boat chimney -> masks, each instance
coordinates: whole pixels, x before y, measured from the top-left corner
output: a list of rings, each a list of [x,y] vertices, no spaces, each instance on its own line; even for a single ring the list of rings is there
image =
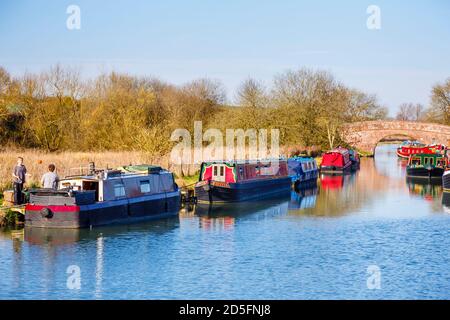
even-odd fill
[[[89,162],[89,174],[95,174],[95,162]]]

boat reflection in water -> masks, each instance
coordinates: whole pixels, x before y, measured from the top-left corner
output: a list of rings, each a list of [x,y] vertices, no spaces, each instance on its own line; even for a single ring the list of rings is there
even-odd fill
[[[317,180],[307,184],[303,184],[303,185],[294,189],[291,193],[291,199],[289,203],[289,210],[296,210],[310,208],[314,208],[316,205],[318,191]]]
[[[87,229],[67,229],[45,228],[40,228],[24,227],[24,240],[31,244],[40,245],[47,244],[45,245],[57,246],[71,244],[78,242],[82,242],[97,241],[100,235],[103,237],[114,237],[119,236],[122,234],[132,234],[136,235],[141,234],[161,234],[173,230],[179,226],[179,218],[176,217],[159,220],[143,222],[127,225],[119,225],[99,227],[91,230]]]
[[[426,180],[418,178],[408,177],[407,176],[406,180],[410,195],[418,196],[428,201],[431,201],[436,198],[440,197],[443,192],[442,182],[438,180]]]
[[[274,197],[263,200],[260,200],[223,204],[219,206],[198,203],[195,207],[194,216],[188,214],[184,217],[196,218],[198,219],[199,227],[205,230],[218,230],[216,229],[226,230],[234,228],[237,220],[247,219],[252,220],[262,220],[276,216],[283,215],[287,213],[290,197],[289,193],[284,193],[278,197]]]

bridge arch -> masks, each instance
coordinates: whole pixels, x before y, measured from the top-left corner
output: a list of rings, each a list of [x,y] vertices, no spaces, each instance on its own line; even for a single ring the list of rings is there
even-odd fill
[[[433,143],[450,144],[450,126],[448,126],[432,123],[405,121],[366,121],[347,124],[341,129],[341,138],[350,145],[360,151],[374,154],[375,148],[378,143],[385,138],[391,136],[403,136],[410,137],[423,143],[429,144]]]

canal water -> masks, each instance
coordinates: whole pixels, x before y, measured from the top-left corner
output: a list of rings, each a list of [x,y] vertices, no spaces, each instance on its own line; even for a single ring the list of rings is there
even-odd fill
[[[292,193],[291,197],[225,207],[215,210],[205,208],[185,209],[175,218],[132,225],[98,228],[91,230],[59,230],[27,229],[23,232],[0,231],[0,299],[302,299],[450,299],[450,199],[444,197],[441,186],[405,180],[405,163],[397,159],[394,145],[382,145],[377,148],[375,159],[362,159],[361,170],[355,174],[346,176],[321,177],[318,186]]]

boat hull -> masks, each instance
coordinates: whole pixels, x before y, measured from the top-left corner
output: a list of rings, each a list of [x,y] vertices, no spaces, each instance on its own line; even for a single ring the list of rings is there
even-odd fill
[[[177,191],[172,193],[153,195],[128,199],[103,202],[98,202],[94,204],[84,205],[39,205],[27,204],[25,210],[25,225],[28,227],[51,228],[67,228],[74,229],[120,223],[131,223],[143,220],[153,219],[166,217],[178,214],[180,206],[180,193]]]
[[[292,178],[292,182],[295,188],[300,187],[304,185],[309,185],[307,184],[313,183],[317,181],[319,175],[319,171],[317,170],[313,171],[311,171]]]
[[[195,188],[195,194],[198,202],[203,203],[229,203],[245,201],[259,199],[285,193],[289,194],[291,190],[291,178],[287,176],[278,178],[257,180],[234,183],[209,182],[205,181],[197,184]]]
[[[346,166],[321,166],[320,172],[322,173],[329,174],[341,174],[350,172],[352,169],[352,165],[350,161]]]
[[[417,178],[430,179],[442,179],[443,173],[444,173],[444,169],[443,168],[433,167],[429,168],[423,167],[415,168],[407,167],[406,171],[407,173],[407,177]]]
[[[450,193],[450,170],[447,170],[443,175],[443,189],[445,193]]]

